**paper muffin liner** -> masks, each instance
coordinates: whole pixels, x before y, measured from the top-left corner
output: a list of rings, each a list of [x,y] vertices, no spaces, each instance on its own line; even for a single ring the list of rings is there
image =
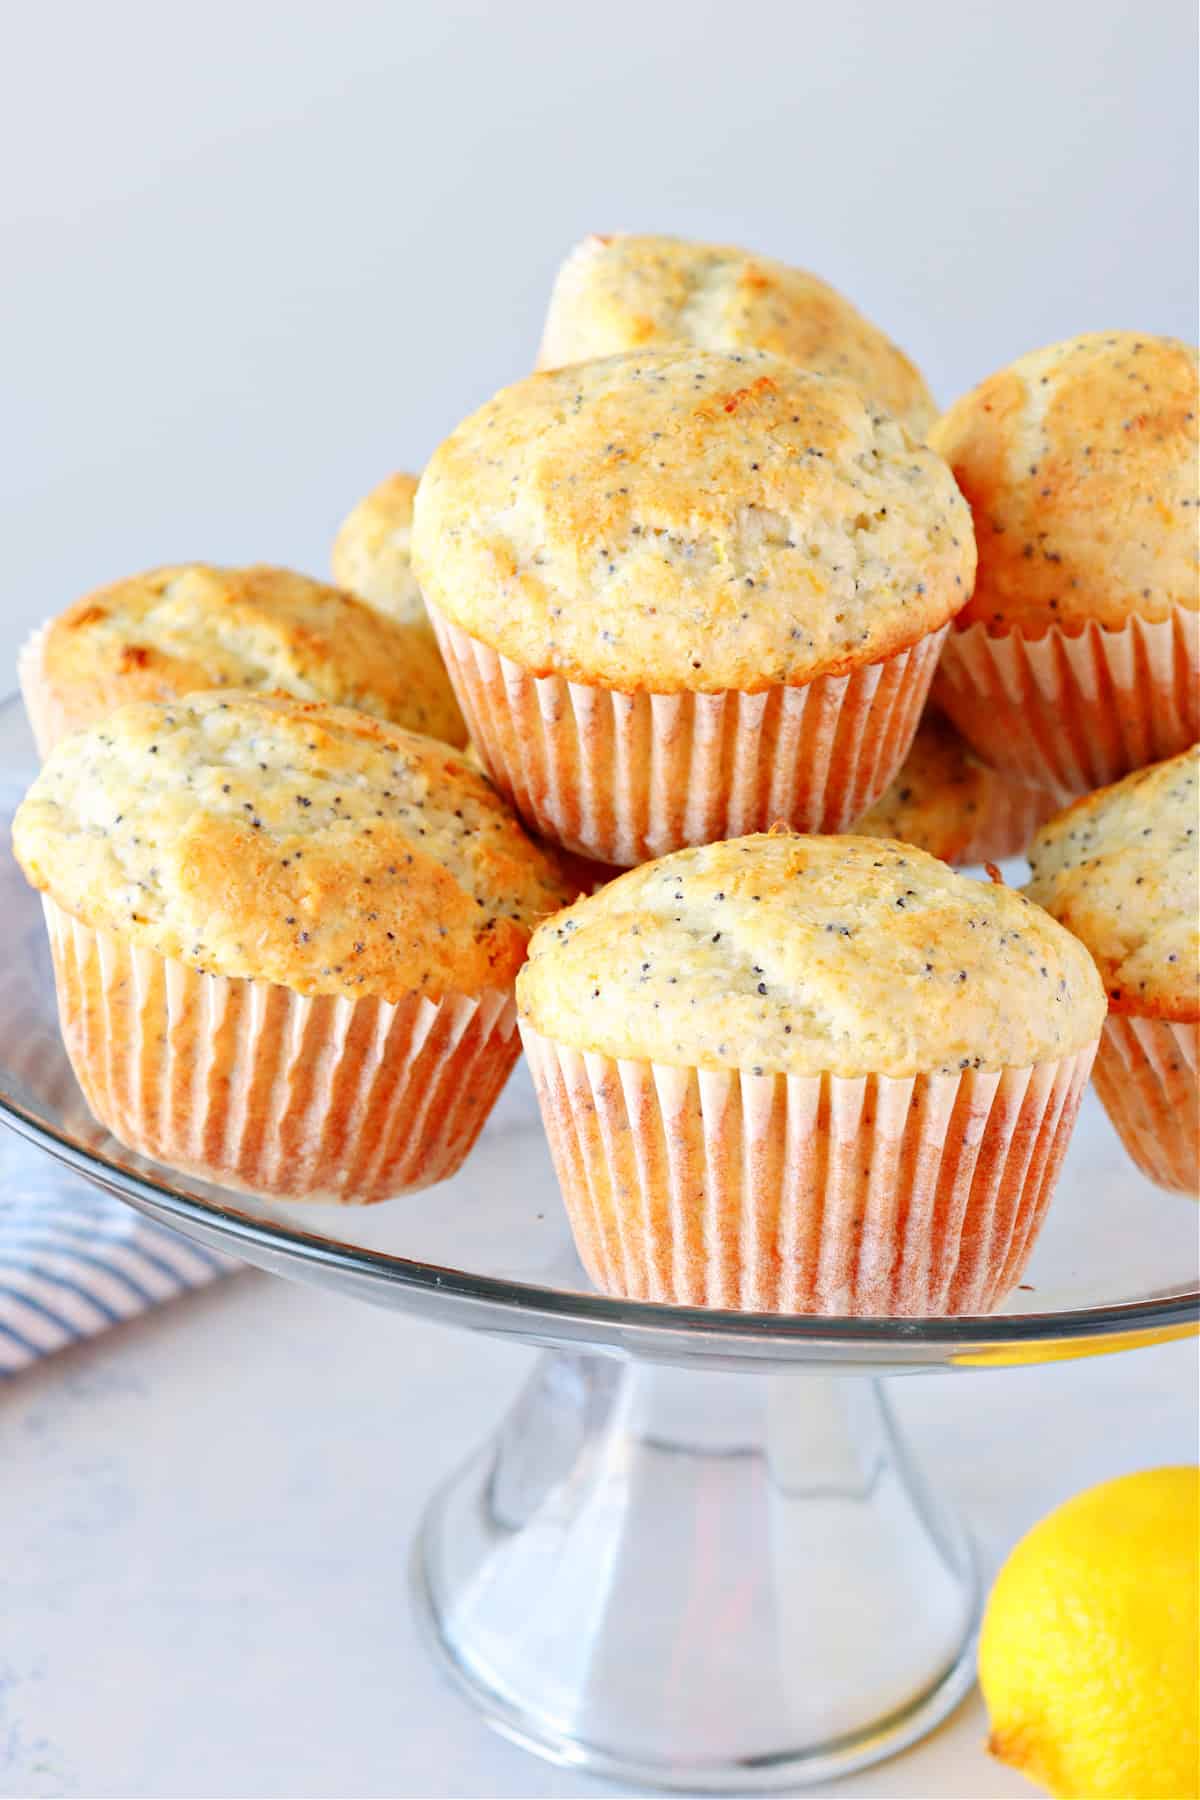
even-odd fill
[[[946,632],[945,626],[902,652],[839,677],[823,676],[801,686],[778,685],[757,693],[625,693],[552,675],[536,677],[430,608],[440,645],[473,741],[492,779],[535,832],[599,862],[630,866],[676,849],[761,831],[780,821],[804,832],[838,832],[853,823],[888,786],[911,745]]]
[[[267,982],[203,974],[108,932],[90,929],[44,896],[63,1037],[76,1076],[94,1116],[124,1145],[205,1180],[280,1199],[369,1203],[452,1176],[472,1147],[519,1054],[513,997],[499,990],[435,1001],[414,993],[393,1004],[376,998],[306,997]]]
[[[1200,1197],[1200,1084],[1198,1080],[1198,1024],[1110,1013],[1106,1021],[1094,1070],[1094,1086],[1129,1155],[1148,1178],[1159,1185]]]
[[[39,757],[44,760],[66,729],[65,723],[59,719],[44,678],[44,649],[49,626],[48,622],[34,630],[19,649],[17,659],[18,683],[25,711],[31,727]]]
[[[1095,1044],[1071,1056],[1001,1073],[931,1074],[911,1078],[756,1075],[745,1069],[713,1072],[576,1052],[519,1022],[577,1250],[600,1289],[629,1298],[764,1312],[924,1317],[989,1311],[1020,1278],[1051,1196],[1095,1053]]]
[[[1183,751],[1200,736],[1200,616],[1177,606],[1167,621],[1151,622],[1134,617],[1124,627],[1110,631],[1093,622],[1074,636],[1054,625],[1039,639],[1015,631],[992,637],[983,621],[949,634],[934,683],[933,697],[979,754],[997,769],[1055,789],[1063,799],[1109,784],[1133,770]]]

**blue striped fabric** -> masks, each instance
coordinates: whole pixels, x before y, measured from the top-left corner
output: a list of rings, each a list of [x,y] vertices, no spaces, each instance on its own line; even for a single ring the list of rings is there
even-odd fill
[[[48,1354],[89,1338],[183,1293],[202,1287],[238,1265],[194,1244],[147,1220],[116,1199],[72,1174],[36,1147],[0,1127],[0,1377],[8,1377]]]

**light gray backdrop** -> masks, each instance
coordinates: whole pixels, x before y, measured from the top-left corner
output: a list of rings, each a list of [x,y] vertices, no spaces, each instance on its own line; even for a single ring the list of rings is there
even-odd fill
[[[589,229],[663,229],[742,242],[811,267],[838,284],[918,358],[942,401],[1024,349],[1086,329],[1121,325],[1193,336],[1196,310],[1195,31],[1192,0],[825,0],[726,0],[495,0],[494,5],[238,0],[24,4],[0,0],[0,254],[3,579],[0,648],[6,667],[20,632],[93,584],[159,561],[272,559],[323,572],[333,527],[358,493],[395,465],[416,466],[456,419],[530,365],[551,272],[569,243]]]

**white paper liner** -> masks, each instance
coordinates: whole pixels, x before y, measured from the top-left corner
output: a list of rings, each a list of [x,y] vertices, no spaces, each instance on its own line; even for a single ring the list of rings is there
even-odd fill
[[[535,832],[598,861],[629,866],[683,847],[768,829],[779,821],[803,831],[839,832],[855,821],[888,786],[910,747],[946,633],[946,626],[898,654],[839,677],[823,676],[801,686],[776,686],[759,693],[624,693],[551,675],[536,677],[430,608],[430,614],[468,729],[492,779]]]
[[[934,684],[933,698],[982,757],[998,769],[1056,789],[1063,799],[1109,784],[1130,771],[1181,752],[1200,737],[1200,615],[1177,607],[1168,621],[1150,622],[1135,617],[1118,630],[1106,630],[1094,622],[1074,636],[1053,625],[1042,638],[1027,638],[1018,631],[991,637],[983,621],[949,633]]]
[[[600,1289],[631,1298],[751,1311],[919,1317],[988,1312],[1020,1278],[1052,1193],[1095,1052],[1094,1044],[1072,1056],[999,1073],[850,1078],[698,1071],[568,1049],[519,1022],[577,1249]]]
[[[1147,1177],[1159,1185],[1200,1197],[1200,1087],[1198,1080],[1198,1036],[1200,1025],[1111,1013],[1106,1020],[1094,1072],[1095,1088],[1129,1155]]]
[[[64,1042],[86,1100],[99,1121],[128,1147],[207,1180],[278,1198],[371,1203],[452,1175],[469,1152],[519,1053],[513,997],[500,990],[433,1001],[415,993],[394,1004],[374,998],[305,997],[271,983],[208,975],[107,932],[85,926],[44,896]]]
[[[43,675],[43,653],[49,625],[44,623],[28,637],[18,651],[17,662],[18,683],[25,711],[31,727],[39,757],[44,760],[63,731],[61,725],[56,723]]]

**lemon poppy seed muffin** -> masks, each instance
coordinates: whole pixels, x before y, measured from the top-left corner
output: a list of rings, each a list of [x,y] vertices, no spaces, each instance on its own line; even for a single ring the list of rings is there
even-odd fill
[[[471,732],[492,777],[541,834],[604,862],[624,863],[775,820],[829,830],[849,824],[887,786],[912,738],[945,627],[969,596],[975,561],[969,514],[945,465],[845,383],[808,373],[767,355],[675,350],[616,357],[532,377],[504,391],[464,423],[433,455],[416,495],[413,561]]]
[[[577,1242],[588,1270],[601,1286],[636,1297],[764,1310],[921,1314],[988,1310],[1019,1277],[1055,1181],[1104,1018],[1103,990],[1084,948],[1042,910],[1009,888],[968,880],[917,849],[891,841],[772,833],[686,850],[630,872],[540,926],[517,984],[521,1028]]]
[[[998,772],[980,759],[946,718],[933,708],[926,708],[907,757],[890,786],[870,810],[851,828],[855,835],[900,839],[952,864],[998,862],[1023,852],[1037,826],[1058,809],[1054,791]]]
[[[1032,876],[1027,892],[1085,944],[1099,967],[1111,1010],[1195,1022],[1200,1012],[1200,744],[1180,755],[1136,773],[1079,801],[1044,825],[1029,848]]]
[[[1094,958],[1108,994],[1109,1015],[1096,1065],[1095,1085],[1128,1151],[1152,1181],[1195,1194],[1200,1183],[1200,1088],[1197,1077],[1197,1040],[1200,1012],[1200,745],[1133,775],[1078,802],[1042,827],[1029,851],[1033,875],[1028,892],[1080,939]]]
[[[470,1147],[517,1054],[510,990],[532,929],[566,894],[555,866],[526,836],[489,785],[449,747],[360,713],[275,696],[195,693],[169,706],[135,702],[60,743],[15,815],[13,847],[28,880],[45,895],[65,1042],[95,1115],[130,1147],[211,1179],[292,1198],[373,1199],[450,1174]]]
[[[591,234],[567,256],[556,277],[538,359],[540,368],[552,368],[628,351],[686,345],[713,350],[765,350],[804,367],[851,381],[876,405],[904,422],[917,438],[924,437],[937,413],[931,396],[914,364],[831,286],[810,273],[735,247],[713,245],[664,236]]]
[[[1131,769],[1184,749],[1199,735],[1197,612],[1200,602],[1197,352],[1176,340],[1128,332],[1089,334],[1028,354],[960,399],[939,421],[930,440],[949,463],[973,510],[979,554],[975,592],[947,644],[938,686],[939,701],[968,739],[997,767],[1056,785],[1065,797],[1107,783]]]
[[[975,510],[979,561],[975,592],[959,621],[1038,633],[1053,624],[1074,630],[1094,621],[1114,631],[1134,617],[1165,621],[1176,606],[1197,610],[1197,351],[1178,340],[1121,332],[1089,334],[1030,353],[961,398],[940,420],[933,437]]]
[[[414,987],[441,995],[512,984],[532,927],[562,901],[555,863],[535,847],[489,784],[447,745],[354,712],[265,696],[207,693],[167,706],[135,703],[60,744],[25,798],[14,821],[14,848],[29,879],[82,922],[133,938],[158,953],[215,975],[269,980],[304,994],[374,995],[394,1002]]]
[[[289,570],[266,566],[223,568],[197,564],[164,567],[108,585],[77,601],[37,634],[22,659],[22,686],[43,755],[65,734],[94,722],[115,708],[135,700],[171,701],[189,692],[220,687],[281,690],[305,699],[353,707],[456,744],[466,736],[437,648],[427,630],[384,617],[352,595]]]
[[[768,355],[679,350],[621,356],[528,378],[503,391],[459,427],[434,453],[417,492],[413,563],[427,601],[453,622],[529,669],[624,691],[753,692],[850,670],[907,647],[941,628],[969,601],[975,557],[969,515],[945,464],[846,384],[793,368]]]
[[[581,1049],[696,1068],[747,1067],[766,1073],[913,1076],[921,1073],[1013,1068],[1077,1052],[1098,1036],[1105,1011],[1093,964],[1076,938],[1015,889],[962,876],[912,845],[853,837],[808,837],[778,832],[683,851],[630,872],[550,919],[535,932],[518,987],[521,1015],[543,1034]]]
[[[384,613],[405,623],[429,625],[411,561],[411,532],[414,500],[419,477],[397,471],[373,488],[350,512],[337,532],[330,563],[335,581]]]
[[[376,486],[352,509],[337,533],[330,562],[335,581],[387,617],[426,635],[432,656],[426,681],[445,715],[445,729],[432,733],[458,745],[466,743],[467,731],[453,693],[411,563],[411,539],[413,507],[418,477],[398,471]]]

